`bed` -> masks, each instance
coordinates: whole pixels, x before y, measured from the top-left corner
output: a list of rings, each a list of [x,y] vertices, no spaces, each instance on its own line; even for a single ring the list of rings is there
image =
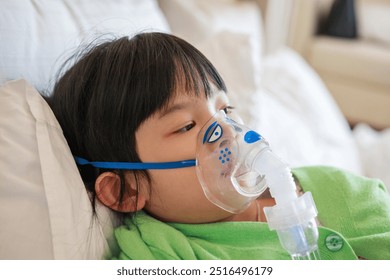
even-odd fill
[[[286,47],[264,55],[264,27],[262,14],[256,1],[222,0],[211,1],[205,0],[190,1],[170,0],[124,0],[110,1],[64,0],[60,1],[40,0],[0,0],[0,9],[0,137],[0,259],[99,259],[107,257],[116,248],[111,231],[117,221],[114,214],[98,205],[97,215],[93,217],[89,199],[59,125],[46,103],[40,94],[50,94],[58,67],[79,45],[98,37],[112,36],[117,34],[129,36],[141,31],[156,31],[172,33],[182,37],[198,47],[217,67],[226,81],[230,98],[246,123],[266,137],[274,151],[294,167],[305,165],[332,165],[363,175],[380,178],[390,185],[389,169],[390,155],[390,131],[376,132],[365,124],[360,124],[352,130],[319,77],[298,54]]]

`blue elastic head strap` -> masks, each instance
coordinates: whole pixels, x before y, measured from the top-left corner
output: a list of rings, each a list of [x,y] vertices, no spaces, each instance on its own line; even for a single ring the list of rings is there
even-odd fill
[[[91,162],[83,158],[75,156],[74,159],[78,165],[90,165],[98,168],[111,169],[139,170],[158,169],[172,169],[190,167],[196,166],[196,160],[189,160],[170,162]]]

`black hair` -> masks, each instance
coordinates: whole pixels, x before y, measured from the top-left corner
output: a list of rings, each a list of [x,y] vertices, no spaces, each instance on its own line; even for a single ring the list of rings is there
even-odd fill
[[[198,95],[203,93],[208,97],[211,93],[210,83],[214,84],[218,90],[226,91],[226,86],[217,71],[211,63],[203,54],[190,44],[175,36],[163,33],[150,32],[138,34],[131,38],[123,37],[90,46],[82,52],[74,55],[64,66],[65,70],[56,83],[52,94],[48,101],[63,130],[66,139],[73,155],[93,161],[141,162],[136,150],[136,142],[135,133],[138,128],[145,120],[168,104],[177,89],[184,86],[184,92]],[[87,189],[91,192],[93,200],[93,208],[96,195],[94,187],[96,177],[104,171],[91,167],[79,167],[80,172]],[[117,201],[121,202],[125,191],[124,176],[124,170],[113,170],[121,177],[121,194]],[[150,178],[147,171],[135,171],[134,175],[137,181],[144,176],[150,183]]]

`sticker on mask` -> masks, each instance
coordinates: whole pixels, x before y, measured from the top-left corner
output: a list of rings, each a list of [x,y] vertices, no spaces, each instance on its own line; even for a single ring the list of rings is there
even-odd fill
[[[218,140],[222,137],[223,133],[223,129],[222,129],[221,125],[218,124],[217,121],[216,121],[209,126],[204,135],[203,141],[203,145],[206,141],[208,143],[212,143]]]

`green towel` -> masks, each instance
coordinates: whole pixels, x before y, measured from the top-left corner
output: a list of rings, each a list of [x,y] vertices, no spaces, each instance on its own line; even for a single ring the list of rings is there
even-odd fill
[[[311,167],[294,170],[294,175],[299,181],[304,190],[312,192],[320,213],[319,218],[324,227],[319,227],[319,248],[322,259],[356,259],[356,255],[366,258],[389,259],[390,225],[390,199],[383,186],[380,182],[356,176],[336,169],[324,167]],[[259,259],[291,259],[280,245],[276,233],[269,230],[267,223],[253,222],[226,222],[203,224],[162,223],[141,211],[133,219],[126,219],[124,224],[115,230],[115,236],[121,252],[115,258],[122,259]],[[364,211],[364,221],[368,225],[361,225],[360,220]],[[357,211],[347,211],[352,206]],[[376,245],[365,246],[366,242]],[[342,199],[352,199],[347,203]]]
[[[281,246],[275,232],[269,230],[267,223],[251,222],[230,222],[203,224],[185,224],[163,223],[149,216],[141,211],[134,219],[127,219],[124,226],[118,228],[115,233],[121,251],[117,258],[122,259],[161,260],[165,259],[174,260],[196,260],[231,259],[238,260],[261,259],[292,259]],[[337,232],[324,228],[320,228],[320,253],[323,259],[356,259],[354,252],[347,242]],[[342,248],[335,250],[326,246],[326,239],[330,236],[335,236],[344,243]]]

